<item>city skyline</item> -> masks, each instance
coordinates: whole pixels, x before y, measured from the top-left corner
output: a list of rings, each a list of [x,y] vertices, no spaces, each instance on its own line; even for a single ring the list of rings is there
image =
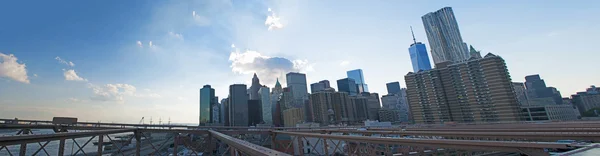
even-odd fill
[[[333,81],[331,88],[338,88],[335,81],[346,77],[346,71],[359,68],[363,70],[371,92],[386,94],[386,82],[399,81],[404,87],[404,75],[413,69],[405,47],[413,42],[408,27],[412,25],[416,34],[427,46],[421,16],[447,6],[453,8],[464,41],[480,49],[484,54],[490,52],[500,55],[505,59],[513,81],[524,82],[524,76],[537,74],[542,75],[548,86],[556,87],[565,98],[598,83],[599,73],[580,71],[594,71],[594,60],[599,54],[592,52],[593,36],[600,35],[596,28],[600,23],[592,15],[597,14],[598,1],[575,4],[561,2],[531,1],[523,3],[493,2],[443,2],[433,5],[428,2],[373,2],[368,5],[353,1],[344,6],[337,6],[340,10],[354,10],[358,13],[333,12],[326,6],[335,6],[333,2],[301,1],[257,4],[250,2],[203,3],[183,2],[151,2],[129,1],[120,5],[96,2],[75,3],[71,6],[50,3],[33,7],[21,2],[0,2],[0,16],[9,24],[1,28],[0,47],[2,67],[24,69],[26,74],[9,74],[0,69],[0,94],[1,118],[49,119],[53,116],[76,116],[90,121],[137,122],[141,117],[168,118],[181,123],[195,123],[198,119],[198,89],[209,83],[218,97],[226,98],[229,85],[242,83],[248,86],[255,71],[265,86],[273,87],[276,77],[285,82],[285,74],[289,72],[306,72],[306,85],[323,80]],[[85,11],[85,16],[68,14],[69,11]]]

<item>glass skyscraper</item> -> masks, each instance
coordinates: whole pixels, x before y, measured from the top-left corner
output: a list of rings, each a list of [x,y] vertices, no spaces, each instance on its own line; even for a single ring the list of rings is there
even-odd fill
[[[466,61],[469,57],[468,49],[461,36],[457,22],[451,7],[445,7],[435,12],[431,12],[423,16],[422,15],[422,19],[427,36],[430,46],[433,60],[434,64],[436,64],[447,61],[454,62],[452,63]]]
[[[349,78],[345,78],[343,79],[337,80],[338,91],[341,92],[345,92],[352,96],[354,96],[358,94],[356,84],[354,79]]]
[[[204,85],[200,90],[200,100],[199,119],[199,123],[202,124],[210,123],[213,119],[213,114],[212,107],[216,105],[217,101],[216,97],[215,96],[215,90],[209,85]]]
[[[247,86],[244,84],[232,84],[234,85],[230,85],[229,90],[228,106],[229,124],[231,126],[248,126],[249,124],[248,102],[249,98],[247,91]]]
[[[409,50],[409,52],[413,69],[414,72],[430,70],[431,66],[427,52],[426,46],[420,42],[416,42],[416,40],[411,26],[411,31],[414,43],[410,45]]]
[[[356,85],[357,85],[357,92],[360,93],[365,92],[369,92],[368,89],[368,87],[364,80],[364,77],[362,69],[354,69],[356,70],[347,71],[347,77],[354,80]]]
[[[388,95],[397,94],[399,94],[401,91],[400,83],[398,82],[391,82],[386,84]]]

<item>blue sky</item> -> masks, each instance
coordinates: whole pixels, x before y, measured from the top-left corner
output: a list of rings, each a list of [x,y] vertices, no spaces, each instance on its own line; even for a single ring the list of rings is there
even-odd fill
[[[307,1],[218,0],[202,1],[176,0],[73,1],[4,1],[0,2],[0,83],[0,118],[18,118],[50,120],[54,116],[77,116],[83,121],[136,122],[142,117],[167,120],[183,123],[196,123],[198,116],[198,89],[205,84],[212,84],[219,97],[226,97],[228,85],[235,83],[249,83],[255,71],[263,83],[272,87],[276,78],[290,71],[306,72],[309,84],[326,79],[333,82],[344,77],[347,70],[362,68],[371,91],[385,94],[385,83],[399,80],[404,87],[403,76],[412,69],[407,49],[412,41],[409,27],[413,26],[417,40],[425,43],[429,49],[420,16],[446,6],[453,7],[464,41],[485,53],[490,52],[502,56],[507,62],[513,81],[524,81],[525,75],[540,74],[548,85],[558,88],[565,97],[599,82],[600,74],[596,68],[600,55],[594,47],[600,34],[599,2],[591,0],[572,2],[553,0],[509,1],[447,1],[439,0],[417,1]]]

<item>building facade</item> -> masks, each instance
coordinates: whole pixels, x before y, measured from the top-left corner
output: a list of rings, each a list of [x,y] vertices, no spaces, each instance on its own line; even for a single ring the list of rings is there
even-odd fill
[[[368,119],[371,120],[378,120],[379,116],[378,114],[380,109],[381,109],[381,103],[380,98],[378,93],[374,93],[365,92],[361,93],[361,96],[367,97],[368,103],[367,102],[368,114]]]
[[[431,66],[429,58],[425,44],[416,41],[414,34],[411,26],[411,31],[413,39],[413,43],[408,48],[411,61],[414,73],[423,70],[430,70]]]
[[[248,100],[248,126],[256,126],[257,124],[261,124],[263,123],[262,114],[263,114],[262,111],[261,101],[259,100]]]
[[[378,117],[380,122],[398,122],[400,121],[399,117],[400,111],[395,109],[389,109],[381,108],[378,113],[379,117]]]
[[[259,89],[263,86],[260,83],[260,81],[255,72],[252,79],[252,83],[250,87],[248,88],[249,100],[260,100]]]
[[[533,75],[530,75],[525,77],[525,84],[527,92],[528,100],[530,101],[538,99],[546,99],[550,98],[550,99],[554,100],[553,104],[562,104],[562,97],[560,93],[556,88],[552,87],[547,87],[545,81],[537,74]],[[529,105],[535,105],[530,102]]]
[[[527,96],[527,92],[524,83],[520,82],[513,82],[512,84],[517,98],[518,102],[520,105],[521,106],[527,106],[529,105]]]
[[[247,88],[245,84],[234,84],[229,86],[229,96],[228,100],[229,108],[229,114],[228,112],[229,118],[229,125],[232,126],[249,126],[248,101],[249,98],[247,92]]]
[[[436,66],[439,63],[447,61],[454,63],[461,62],[467,60],[469,57],[468,49],[466,43],[464,43],[460,32],[459,27],[451,7],[445,7],[435,12],[431,12],[423,16],[422,17],[423,24],[425,29],[431,50],[433,61]]]
[[[221,100],[220,117],[221,115],[221,124],[223,124],[225,126],[229,126],[229,115],[228,98],[225,98]]]
[[[357,87],[357,92],[360,93],[365,92],[369,92],[368,87],[364,79],[364,77],[362,69],[354,69],[356,70],[347,71],[347,78],[353,79],[354,80]]]
[[[501,57],[489,53],[483,59],[477,59],[473,58],[465,62],[453,64],[442,64],[436,65],[436,69],[415,73],[411,72],[405,76],[407,87],[407,96],[410,106],[412,118],[416,123],[435,124],[447,122],[472,123],[507,122],[516,122],[522,120],[522,114],[513,89],[511,79],[504,61]]]
[[[349,78],[345,78],[343,79],[337,80],[337,85],[339,93],[340,92],[345,92],[349,94],[350,96],[354,96],[358,95],[357,86],[354,79]]]
[[[363,96],[349,96],[350,100],[351,106],[354,110],[352,116],[356,122],[361,122],[367,120],[369,116],[368,105],[368,98]]]
[[[385,95],[381,97],[382,107],[382,109],[388,109],[397,110],[398,112],[397,116],[399,122],[406,122],[410,121],[408,103],[406,99],[405,94],[401,93],[399,94],[391,94]]]
[[[584,111],[585,112],[591,110],[595,108],[600,108],[600,94],[597,90],[595,86],[592,86],[590,90],[588,88],[586,92],[579,92],[576,94],[571,96],[571,101],[578,109],[583,116]]]
[[[204,85],[200,90],[200,96],[199,104],[200,102],[199,117],[199,121],[200,125],[205,125],[203,124],[211,123],[213,120],[213,110],[212,108],[217,105],[217,98],[215,95],[215,90],[209,85]]]
[[[399,94],[401,90],[400,83],[398,82],[389,82],[391,83],[387,83],[386,86],[388,94],[388,95],[391,94]]]
[[[299,73],[291,72],[286,74],[287,87],[290,91],[292,94],[293,101],[290,101],[292,106],[298,108],[303,108],[306,100],[308,100],[308,90],[307,86],[306,75],[302,73]]]
[[[328,90],[315,93],[310,95],[310,105],[312,110],[310,115],[314,122],[324,124],[322,125],[336,124],[344,122],[352,122],[353,117],[352,117],[354,108],[350,107],[348,94],[344,92],[336,92],[333,90]]]
[[[274,106],[271,100],[271,95],[270,90],[268,87],[264,86],[259,89],[260,100],[262,109],[262,117],[264,124],[272,125],[273,123],[273,119],[272,115],[273,107]]]
[[[548,120],[555,121],[571,121],[578,120],[579,116],[576,112],[576,108],[571,105],[544,105],[542,106],[539,105],[535,106],[527,106],[521,107],[522,111],[525,115],[525,120],[528,121],[544,121]]]
[[[292,108],[283,111],[284,125],[286,127],[295,127],[296,124],[301,123],[304,121],[304,113],[302,109],[300,108]]]

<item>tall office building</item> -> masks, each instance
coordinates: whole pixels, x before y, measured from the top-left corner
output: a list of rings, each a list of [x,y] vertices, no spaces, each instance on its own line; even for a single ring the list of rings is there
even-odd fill
[[[283,111],[281,106],[280,104],[280,100],[282,97],[283,89],[277,78],[277,80],[276,83],[274,87],[271,92],[270,98],[272,106],[272,117],[273,125],[276,126],[283,126],[282,111]]]
[[[378,93],[374,93],[364,92],[360,94],[362,95],[361,96],[367,97],[368,101],[367,105],[368,111],[368,119],[371,120],[378,120],[379,114],[378,116],[379,111],[381,108],[381,104],[380,100],[379,95]]]
[[[349,78],[345,78],[343,79],[337,80],[338,91],[341,92],[345,92],[349,94],[351,96],[355,96],[358,94],[356,84],[354,79]]]
[[[520,121],[522,116],[517,99],[514,93],[510,76],[504,60],[500,57],[490,53],[481,59],[471,59],[467,62],[452,64],[442,64],[436,65],[436,69],[416,73],[410,72],[405,77],[407,88],[407,95],[410,106],[413,119],[416,123],[437,124],[446,122],[475,123],[500,122],[513,122]]]
[[[320,81],[316,83],[311,84],[311,93],[314,93],[325,90],[326,89],[331,88],[330,85],[329,81],[327,80],[324,80]]]
[[[264,124],[267,124],[272,125],[273,123],[272,112],[273,108],[273,104],[271,100],[271,98],[270,89],[266,86],[264,86],[259,89],[260,100],[262,109],[262,118],[264,122]]]
[[[200,90],[200,96],[199,104],[200,102],[199,117],[199,122],[202,126],[203,125],[207,123],[211,123],[213,120],[213,112],[212,108],[217,104],[217,97],[215,97],[215,90],[209,85],[204,85]]]
[[[229,122],[230,126],[249,126],[248,101],[249,98],[247,92],[247,88],[245,84],[234,84],[229,86],[229,96],[228,100],[229,108],[229,114],[228,112],[229,118]]]
[[[315,93],[310,95],[310,103],[312,111],[310,115],[313,119],[313,122],[320,123],[325,125],[330,124],[335,124],[343,122],[350,122],[350,114],[352,114],[353,109],[348,107],[349,105],[349,98],[347,93],[343,92],[336,92],[332,89],[328,89],[328,90]]]
[[[364,79],[364,77],[362,69],[354,69],[356,70],[347,71],[347,77],[352,79],[355,81],[357,88],[357,92],[360,93],[365,92],[369,92],[368,87]]]
[[[261,101],[259,100],[248,100],[248,116],[249,124],[246,126],[256,126],[256,124],[260,124],[263,122],[262,115],[262,110]]]
[[[520,82],[513,82],[512,84],[517,98],[518,102],[521,106],[527,106],[529,105],[527,95],[527,91],[526,91],[524,83]]]
[[[431,12],[423,16],[422,15],[422,19],[429,43],[431,50],[433,61],[436,66],[439,63],[447,61],[455,63],[459,62],[466,61],[469,57],[468,49],[461,36],[457,22],[451,7],[445,7],[435,12]]]
[[[249,98],[251,100],[259,100],[260,98],[259,93],[259,89],[263,86],[260,83],[259,79],[256,74],[255,72],[252,79],[252,83],[248,90]]]
[[[301,123],[304,121],[304,113],[301,108],[292,108],[283,111],[284,125],[286,127],[295,127],[296,124]]]
[[[413,39],[413,43],[410,45],[409,50],[409,54],[410,56],[413,69],[414,72],[417,72],[421,70],[430,70],[431,66],[427,52],[426,46],[420,42],[417,42],[414,35],[413,31],[411,26],[411,31]]]
[[[349,96],[350,100],[351,106],[354,110],[353,112],[354,114],[350,115],[355,119],[352,121],[361,122],[367,120],[369,115],[368,106],[368,98],[363,96]]]
[[[388,109],[397,110],[398,114],[397,114],[399,121],[404,122],[408,122],[409,120],[409,111],[408,104],[406,100],[405,91],[405,89],[401,89],[401,91],[397,94],[391,94],[385,95],[381,97],[382,107],[382,109]]]
[[[229,111],[228,102],[228,98],[223,98],[221,101],[221,106],[220,110],[221,122],[219,122],[223,124],[223,126],[229,126],[229,114],[228,109]]]
[[[537,74],[533,75],[530,75],[525,77],[526,81],[525,80],[525,84],[527,91],[527,95],[529,96],[529,100],[545,101],[549,101],[551,99],[555,102],[551,104],[562,104],[562,97],[560,93],[556,88],[552,87],[547,87],[544,80]],[[541,103],[538,105],[544,105],[549,102],[544,102],[546,103]]]
[[[303,108],[306,100],[308,100],[308,90],[307,86],[306,75],[302,73],[299,73],[291,72],[286,74],[287,87],[290,91],[292,94],[293,102],[291,103],[293,107],[299,108]]]
[[[212,118],[211,123],[220,123],[222,119],[219,117],[221,117],[220,114],[220,107],[221,107],[219,103],[217,103],[212,107],[211,112],[212,110]],[[217,97],[214,99],[218,99],[218,97]]]
[[[400,83],[398,82],[391,82],[386,84],[388,95],[391,94],[399,94],[401,90]]]

